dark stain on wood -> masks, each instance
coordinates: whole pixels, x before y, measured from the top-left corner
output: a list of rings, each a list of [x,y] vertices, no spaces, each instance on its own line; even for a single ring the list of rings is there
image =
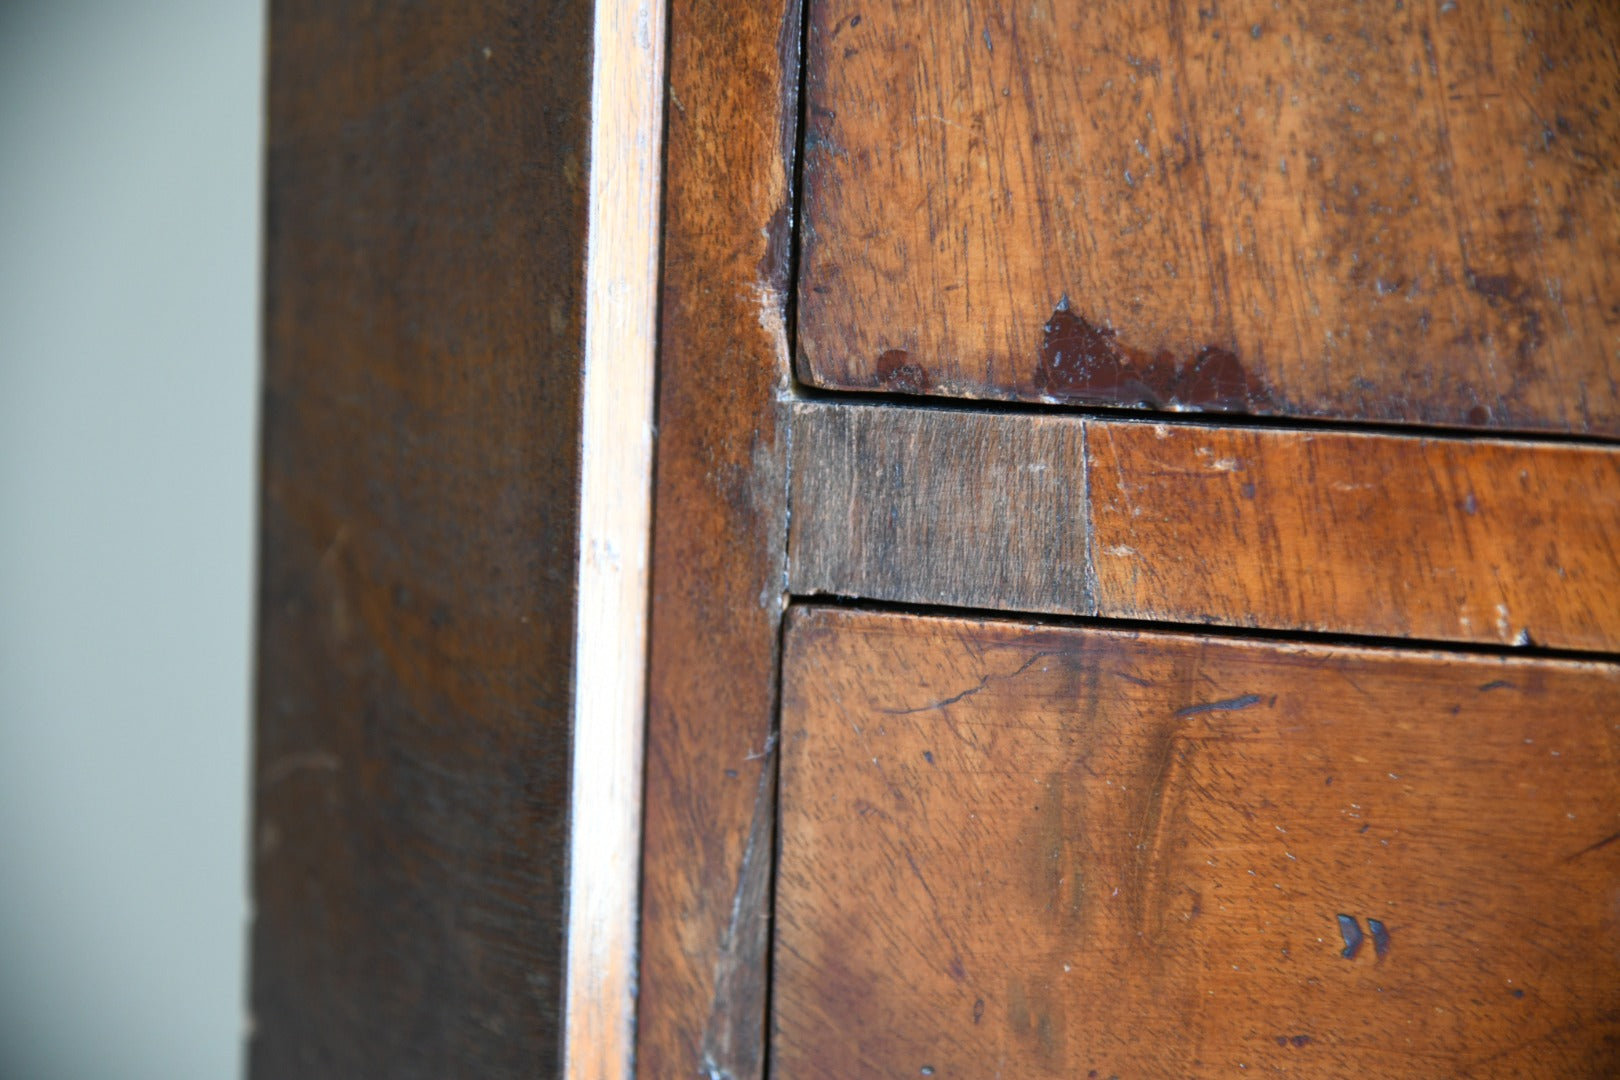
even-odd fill
[[[1532,290],[1514,274],[1478,274],[1470,268],[1464,267],[1464,278],[1469,288],[1486,299],[1492,308],[1503,313],[1507,318],[1516,338],[1514,348],[1521,365],[1528,368],[1533,360],[1533,355],[1543,344],[1542,316]]]
[[[1258,694],[1246,694],[1237,697],[1211,702],[1186,706],[1176,711],[1174,715],[1179,718],[1209,712],[1242,710],[1260,703],[1263,699]]]
[[[876,367],[878,384],[881,388],[900,393],[927,393],[932,387],[932,380],[925,367],[913,360],[905,350],[891,349],[880,355]]]
[[[897,409],[808,403],[796,406],[791,533],[792,590],[947,604],[1050,610],[1089,606],[1083,480],[1071,464],[1083,457],[1083,430],[1066,417],[1017,417],[1015,423],[962,426],[960,416],[931,409]]]
[[[1385,924],[1381,920],[1368,918],[1368,930],[1374,944],[1374,948],[1377,959],[1382,960],[1389,954],[1391,946],[1391,935]]]
[[[1340,955],[1345,959],[1354,959],[1362,946],[1364,941],[1364,936],[1358,921],[1354,916],[1339,913],[1336,917],[1340,933],[1344,942],[1344,947]]]
[[[1039,358],[1032,385],[1043,395],[1065,402],[1227,412],[1259,411],[1267,396],[1263,387],[1251,380],[1238,357],[1229,348],[1206,344],[1183,363],[1166,349],[1151,353],[1121,343],[1114,329],[1096,325],[1070,309],[1066,296],[1043,327]]]

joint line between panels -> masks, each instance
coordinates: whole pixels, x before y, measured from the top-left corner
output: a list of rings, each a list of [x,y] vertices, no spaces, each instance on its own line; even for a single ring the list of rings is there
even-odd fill
[[[654,404],[665,109],[666,0],[602,0],[595,4],[591,72],[579,454],[566,902],[562,1075],[573,1080],[628,1080],[633,1074],[649,599]]]
[[[1163,634],[1189,635],[1238,642],[1254,642],[1391,651],[1423,652],[1508,659],[1561,661],[1620,666],[1620,651],[1590,651],[1534,645],[1521,646],[1309,630],[1248,627],[1235,625],[970,607],[877,599],[844,594],[794,593],[789,605],[834,607],[844,609],[1004,623],[1037,623],[1047,626]]]
[[[769,734],[774,753],[767,767],[773,770],[771,810],[769,877],[765,901],[767,926],[764,954],[761,1048],[761,1080],[769,1080],[772,1074],[772,1017],[774,1006],[774,964],[777,929],[776,888],[781,849],[781,720],[784,695],[786,622],[791,601],[790,577],[794,419],[791,410],[785,410],[784,501],[780,593],[776,631],[775,672]],[[800,289],[804,236],[804,168],[808,118],[808,65],[811,0],[798,0],[794,113],[796,117],[789,193],[791,212],[787,297],[786,335],[788,343],[788,394],[797,399],[803,390],[798,380]]]
[[[1217,429],[1253,429],[1378,436],[1459,443],[1484,442],[1539,443],[1594,450],[1620,450],[1620,439],[1529,429],[1473,429],[1397,422],[1240,413],[1194,412],[992,398],[964,398],[883,391],[831,390],[800,383],[795,377],[794,396],[798,402],[846,406],[873,406],[996,415],[1017,415],[1140,422]]]

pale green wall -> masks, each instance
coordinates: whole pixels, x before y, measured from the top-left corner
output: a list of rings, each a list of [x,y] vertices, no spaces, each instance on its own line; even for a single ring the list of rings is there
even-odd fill
[[[255,423],[262,14],[256,2],[0,0],[0,1078],[219,1078],[239,1071],[243,1006],[247,724]]]

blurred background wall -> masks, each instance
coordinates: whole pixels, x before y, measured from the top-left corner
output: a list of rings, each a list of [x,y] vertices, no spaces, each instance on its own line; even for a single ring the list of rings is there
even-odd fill
[[[0,0],[0,1078],[218,1078],[238,1073],[244,1015],[248,706],[256,426],[258,253],[263,11],[253,0]]]

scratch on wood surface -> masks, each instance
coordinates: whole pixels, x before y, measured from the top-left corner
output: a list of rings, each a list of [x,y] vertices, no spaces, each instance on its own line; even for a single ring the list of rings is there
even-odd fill
[[[1162,897],[1165,882],[1160,873],[1164,846],[1174,829],[1171,819],[1181,794],[1182,776],[1189,760],[1201,748],[1196,740],[1182,737],[1177,725],[1166,723],[1154,740],[1158,745],[1149,756],[1151,767],[1140,817],[1135,830],[1134,862],[1125,882],[1127,907],[1136,933],[1145,940],[1154,940],[1154,930],[1162,928],[1163,904],[1155,904],[1155,895]]]
[[[333,773],[341,770],[342,762],[336,755],[326,751],[314,750],[284,755],[267,765],[260,775],[260,786],[268,788],[297,773],[305,771],[319,771]]]
[[[1565,862],[1572,861],[1592,852],[1605,848],[1620,839],[1620,832],[1616,832],[1583,848],[1566,857]]]
[[[760,760],[760,779],[729,921],[715,966],[714,993],[703,1038],[702,1067],[710,1080],[732,1080],[754,1074],[763,1052],[766,969],[765,952],[768,943],[771,854],[774,826],[777,735],[770,735],[761,755],[748,754],[747,760]]]
[[[929,899],[933,917],[933,922],[952,950],[951,963],[944,968],[956,982],[964,981],[966,977],[962,951],[946,924],[944,918],[944,911],[909,848],[902,847],[902,852],[913,874]]]
[[[1052,655],[1049,651],[1042,651],[1034,654],[1017,669],[1009,673],[989,673],[982,677],[977,685],[968,688],[954,695],[920,706],[896,709],[883,709],[882,711],[890,715],[908,715],[941,709],[957,703],[986,689],[992,682],[1013,679],[1025,673],[1037,662]]]

